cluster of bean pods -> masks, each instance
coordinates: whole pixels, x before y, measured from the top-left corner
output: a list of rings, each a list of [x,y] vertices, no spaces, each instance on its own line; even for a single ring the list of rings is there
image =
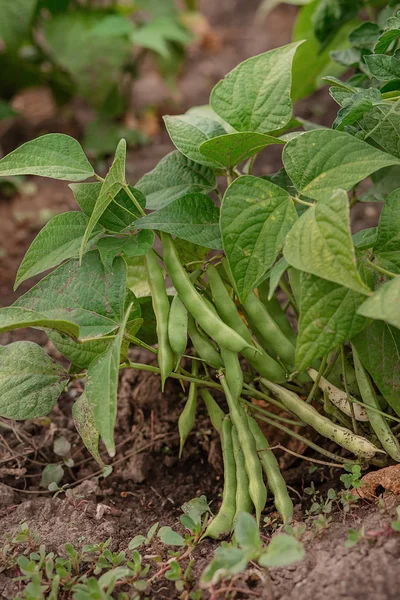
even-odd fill
[[[224,276],[210,261],[206,269],[206,285],[204,290],[195,283],[202,270],[189,274],[181,262],[172,237],[162,232],[163,261],[176,292],[171,304],[168,298],[162,269],[154,251],[150,249],[145,258],[154,311],[157,318],[158,360],[163,390],[166,379],[181,370],[180,363],[188,344],[188,336],[195,352],[192,362],[192,372],[185,378],[190,382],[188,398],[178,422],[181,443],[180,455],[189,433],[194,428],[198,391],[206,405],[212,424],[220,436],[224,463],[224,486],[222,503],[218,513],[210,523],[204,535],[215,538],[224,537],[232,531],[239,512],[255,512],[258,522],[266,503],[267,493],[264,476],[273,495],[275,506],[285,524],[293,519],[293,505],[276,458],[256,420],[248,412],[249,402],[242,396],[260,393],[245,382],[239,355],[243,356],[247,362],[252,381],[258,379],[260,387],[274,396],[271,401],[299,419],[295,421],[264,411],[264,421],[271,422],[266,416],[277,418],[276,427],[288,431],[283,422],[311,426],[320,434],[354,454],[358,460],[372,459],[377,453],[383,452],[400,462],[400,447],[379,407],[373,387],[354,350],[355,378],[365,407],[364,412],[381,449],[365,437],[356,433],[346,426],[348,417],[339,411],[341,424],[334,422],[284,385],[293,369],[296,340],[296,335],[277,299],[268,300],[262,288],[249,294],[239,310],[234,298],[234,285],[226,263],[222,267]],[[215,369],[219,385],[212,384],[223,391],[229,411],[226,415],[206,387],[209,379],[208,367]],[[316,378],[314,369],[309,370],[323,391],[337,389],[323,378]],[[207,377],[199,377],[199,364]],[[338,457],[324,450],[325,455]]]

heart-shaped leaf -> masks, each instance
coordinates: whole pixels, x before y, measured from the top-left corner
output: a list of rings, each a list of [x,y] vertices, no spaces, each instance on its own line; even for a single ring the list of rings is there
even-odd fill
[[[239,164],[248,158],[256,154],[269,145],[278,144],[284,144],[285,142],[278,138],[261,133],[251,132],[240,132],[221,135],[202,143],[199,147],[199,152],[213,162],[221,167],[229,169]]]

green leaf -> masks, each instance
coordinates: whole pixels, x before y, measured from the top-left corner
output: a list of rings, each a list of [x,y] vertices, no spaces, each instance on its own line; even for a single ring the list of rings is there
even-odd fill
[[[367,320],[357,314],[357,310],[365,300],[365,296],[347,288],[334,283],[303,272],[301,280],[301,306],[298,337],[296,346],[295,365],[297,370],[303,371],[312,364],[315,359],[321,358],[340,345],[360,333],[367,324]]]
[[[105,466],[103,461],[100,456],[98,448],[99,440],[99,433],[95,426],[94,417],[85,392],[84,391],[72,406],[72,417],[74,421],[74,424],[85,446],[102,469]]]
[[[302,543],[295,538],[287,534],[283,533],[274,536],[268,546],[266,551],[261,555],[258,561],[261,566],[270,568],[277,567],[283,567],[292,564],[301,560],[305,557],[305,551]]]
[[[279,261],[273,266],[270,272],[269,281],[269,285],[268,300],[271,300],[278,286],[283,275],[287,269],[289,265],[285,258],[281,257]]]
[[[199,152],[221,168],[224,167],[229,169],[239,164],[248,158],[256,154],[266,147],[273,144],[285,144],[283,140],[264,134],[252,132],[242,132],[221,135],[204,142],[198,148]]]
[[[397,102],[389,105],[382,102],[377,106],[375,106],[360,119],[359,123],[366,135],[378,144],[380,148],[391,154],[397,158],[400,158],[400,135],[399,131],[400,123],[400,109]]]
[[[81,181],[93,176],[94,172],[79,143],[73,138],[63,134],[47,134],[25,143],[0,160],[0,176],[29,175],[37,175],[56,179],[74,181]]]
[[[293,58],[297,48],[303,42],[296,42],[248,59],[240,64],[215,86],[210,97],[210,103],[213,110],[238,131],[266,133],[278,130],[285,126],[289,121],[292,115],[292,102],[290,97],[291,87],[291,71]]]
[[[67,439],[65,436],[59,436],[54,440],[53,449],[53,450],[55,454],[64,458],[68,456],[70,454],[71,448],[71,444]]]
[[[152,50],[165,58],[169,57],[171,53],[171,48],[168,42],[173,42],[185,45],[191,41],[192,37],[188,30],[184,29],[175,18],[170,18],[167,16],[161,16],[146,23],[134,31],[132,38],[135,45]]]
[[[67,259],[78,257],[82,238],[85,232],[89,220],[85,214],[78,212],[68,212],[55,216],[46,224],[33,241],[20,265],[16,277],[14,289],[16,289],[23,281],[55,266]],[[98,226],[92,232],[87,248],[89,248],[94,245],[104,230]]]
[[[368,21],[363,23],[352,32],[349,37],[349,40],[354,47],[359,48],[364,48],[368,49],[372,51],[379,38],[381,33],[381,29],[378,24]]]
[[[376,241],[377,237],[377,232],[378,230],[376,226],[371,228],[365,229],[358,232],[352,236],[354,245],[356,249],[360,251],[372,248]]]
[[[400,416],[400,399],[399,395],[400,383],[400,331],[396,328],[392,327],[383,321],[379,320],[373,322],[355,338],[352,341],[360,358],[362,363],[370,374],[381,393],[396,413]]]
[[[134,257],[126,260],[127,268],[127,285],[137,298],[140,298],[150,296],[151,292],[148,280],[146,264],[142,255],[138,257]]]
[[[48,489],[50,484],[54,483],[58,486],[62,479],[64,475],[64,470],[62,466],[58,464],[47,464],[45,468],[43,469],[40,484],[42,488]]]
[[[400,77],[400,61],[394,56],[390,56],[383,54],[374,54],[372,55],[366,55],[364,59],[372,76],[382,81],[388,81]]]
[[[370,189],[358,199],[364,201],[384,201],[387,196],[396,189],[400,188],[400,168],[398,165],[390,167],[382,169],[371,175],[372,185]]]
[[[113,261],[116,256],[124,255],[129,258],[143,255],[152,247],[154,240],[154,234],[150,231],[140,231],[138,234],[123,238],[109,237],[104,237],[99,240],[97,244],[101,259],[106,268],[110,270],[112,266]]]
[[[65,386],[69,378],[63,367],[52,360],[41,347],[34,343],[25,341],[12,343],[7,346],[0,346],[0,415],[7,418],[22,420],[23,419],[32,419],[45,416],[52,410]]]
[[[84,336],[91,337],[98,335],[103,335],[115,329],[121,321],[124,310],[126,283],[126,269],[124,261],[120,258],[114,260],[112,273],[105,271],[97,251],[91,251],[85,255],[81,265],[78,260],[70,260],[63,264],[43,279],[15,302],[13,306],[20,307],[36,311],[45,315],[68,315],[70,321],[84,327]]]
[[[332,128],[343,131],[345,127],[352,126],[360,120],[375,107],[375,105],[381,102],[381,93],[374,88],[355,93],[346,98],[342,103],[342,107],[339,111]]]
[[[261,280],[267,271],[274,263],[283,245],[286,236],[297,219],[297,214],[289,194],[281,188],[265,180],[251,176],[242,176],[234,181],[225,194],[221,209],[220,225],[223,245],[240,299],[244,300],[247,295]]]
[[[357,183],[379,169],[392,165],[399,164],[399,160],[346,133],[333,130],[323,129],[304,133],[288,142],[283,151],[283,161],[287,172],[301,194],[314,199],[318,199],[335,189],[340,185],[341,189],[348,191]]]
[[[351,289],[362,294],[369,294],[369,288],[362,282],[357,269],[355,253],[350,231],[349,205],[347,195],[343,190],[338,190],[331,195],[320,200],[306,211],[297,221],[288,235],[284,248],[284,256],[290,265],[298,269],[315,275]]]
[[[139,229],[148,229],[166,232],[188,241],[205,247],[218,249],[222,248],[222,245],[219,228],[219,210],[211,199],[202,194],[188,194],[177,199],[157,211],[139,219],[134,226]]]
[[[62,320],[43,315],[33,310],[11,306],[0,309],[0,333],[16,329],[28,327],[42,327],[55,330],[77,339],[79,336],[79,326],[75,323],[66,320]]]
[[[168,133],[172,141],[178,150],[188,158],[200,164],[214,169],[221,167],[218,163],[202,154],[199,150],[199,146],[204,142],[218,136],[223,136],[226,132],[220,123],[211,119],[194,115],[180,115],[178,116],[165,116],[164,119]]]
[[[400,250],[400,189],[393,191],[386,199],[381,214],[378,226],[377,238],[373,246],[374,254],[380,258],[381,256],[387,258],[393,253],[398,253]]]
[[[359,314],[373,319],[386,321],[388,324],[400,329],[400,277],[396,277],[380,286],[372,297],[365,301],[358,310]]]
[[[258,554],[262,546],[257,521],[248,513],[244,512],[240,512],[235,526],[234,535],[239,546],[245,550],[256,555]]]
[[[141,214],[125,190],[121,189],[112,200],[112,201],[99,219],[99,225],[112,232],[117,233],[121,232],[128,228]],[[82,183],[80,184],[69,184],[74,194],[75,199],[83,212],[90,218],[100,194],[102,183]],[[143,210],[146,208],[146,198],[139,190],[131,186],[127,186]]]
[[[109,340],[86,342],[84,344],[75,342],[69,337],[63,334],[57,332],[53,332],[48,336],[61,354],[75,366],[86,370],[95,357],[105,351],[109,344]]]
[[[201,577],[200,583],[202,587],[207,587],[210,585],[215,585],[225,578],[230,578],[234,575],[242,572],[246,570],[249,560],[247,553],[243,550],[236,547],[230,546],[224,547],[222,546],[217,548],[212,561],[208,564]]]
[[[163,207],[178,198],[189,193],[207,193],[216,187],[216,178],[213,170],[190,160],[178,151],[174,151],[163,158],[154,169],[145,175],[137,182],[136,187],[139,190],[146,196],[148,209],[158,209]]]
[[[0,23],[0,37],[4,42],[8,50],[13,51],[17,50],[20,45],[28,34],[31,23],[38,0],[16,0],[12,2],[8,0],[0,0],[0,12],[1,16]]]
[[[161,542],[167,545],[178,546],[184,546],[185,544],[184,538],[178,533],[172,530],[170,527],[165,526],[160,528],[157,535]]]
[[[99,196],[93,209],[84,235],[82,240],[80,252],[80,260],[81,260],[87,243],[93,231],[99,220],[111,202],[120,191],[125,182],[126,152],[126,140],[121,140],[116,150],[114,160],[104,181],[100,190]]]
[[[115,456],[114,428],[116,419],[117,409],[118,381],[121,348],[128,319],[130,315],[131,305],[127,311],[121,324],[118,334],[105,351],[99,356],[95,358],[89,366],[87,373],[85,390],[89,406],[93,416],[95,426],[99,433],[106,447],[107,451],[111,457]]]
[[[343,24],[357,16],[357,14],[361,7],[361,0],[320,0],[313,18],[313,23],[315,35],[321,45],[323,49],[335,33]]]

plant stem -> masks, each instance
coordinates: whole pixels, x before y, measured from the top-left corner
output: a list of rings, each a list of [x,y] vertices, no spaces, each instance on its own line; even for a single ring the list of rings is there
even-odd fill
[[[124,337],[129,341],[155,354],[158,354],[158,350],[142,341],[140,339],[125,332]]]
[[[95,172],[94,176],[97,180],[103,183],[105,181],[104,178],[103,178],[99,175],[96,173]]]
[[[306,401],[309,404],[311,404],[314,397],[315,392],[319,385],[319,382],[325,369],[327,362],[327,356],[325,356],[322,361],[316,378],[311,389]]]
[[[270,418],[275,419],[284,423],[291,425],[298,426],[302,427],[306,425],[305,423],[280,416],[265,409],[242,398],[241,399],[242,402],[261,413],[264,414]]]
[[[195,383],[202,386],[207,386],[215,389],[222,390],[222,386],[214,382],[202,379],[184,375],[180,373],[173,373],[168,376],[174,379]],[[139,363],[135,363],[130,361],[119,366],[121,369],[129,367],[135,369],[149,372],[153,373],[160,374],[160,368],[155,366]]]
[[[297,203],[310,207],[314,205],[314,203],[311,203],[301,199],[298,197],[293,196],[292,199]]]
[[[122,187],[126,193],[132,201],[135,206],[140,214],[143,216],[145,216],[145,212],[144,211],[135,197],[129,188],[130,187],[126,184],[125,183]]]
[[[369,266],[376,271],[387,276],[391,278],[394,278],[398,276],[394,273],[380,266],[366,258],[366,262],[368,266]]]
[[[296,315],[296,317],[298,317],[299,313],[296,301],[289,287],[284,276],[283,276],[279,282],[279,286],[286,295],[290,303],[291,304]]]

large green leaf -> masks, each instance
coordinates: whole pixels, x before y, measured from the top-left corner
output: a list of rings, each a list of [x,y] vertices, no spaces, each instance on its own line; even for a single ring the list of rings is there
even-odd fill
[[[9,0],[0,0],[0,12],[1,16],[0,23],[0,37],[4,42],[8,50],[15,51],[24,40],[28,33],[32,18],[37,4],[37,0],[14,0],[10,2]]]
[[[222,248],[221,238],[219,228],[219,210],[210,198],[202,194],[188,194],[177,199],[157,211],[139,219],[134,226],[140,229],[146,229],[157,230],[169,233],[183,239],[205,247],[218,249]]]
[[[109,15],[106,11],[84,10],[75,10],[62,13],[44,21],[42,33],[48,52],[54,63],[69,73],[76,85],[79,95],[83,96],[94,106],[101,107],[109,96],[113,89],[120,83],[123,66],[128,59],[132,49],[132,45],[128,35],[104,35],[104,28],[109,29]]]
[[[389,81],[393,79],[398,79],[400,76],[400,61],[394,56],[390,56],[383,54],[374,54],[370,55],[366,55],[364,58],[368,68],[372,76],[382,81]]]
[[[224,135],[226,132],[220,123],[211,119],[194,115],[180,115],[178,116],[165,116],[164,119],[168,133],[172,141],[178,150],[188,158],[198,163],[211,168],[220,168],[220,164],[211,159],[199,152],[199,147],[202,143],[215,137]]]
[[[150,231],[140,231],[138,234],[123,238],[117,238],[113,236],[109,237],[103,237],[98,241],[97,246],[103,263],[107,269],[111,269],[114,257],[123,255],[129,258],[143,255],[152,247],[154,240],[154,234]]]
[[[361,315],[371,318],[385,321],[391,325],[400,329],[400,276],[399,276],[381,285],[373,296],[364,302],[357,312]]]
[[[47,134],[25,143],[0,160],[0,176],[29,175],[37,175],[56,179],[74,181],[81,181],[93,176],[94,172],[79,143],[73,138],[63,134]]]
[[[89,366],[87,374],[85,391],[90,408],[93,413],[94,421],[96,427],[103,441],[110,456],[115,456],[114,429],[116,418],[117,408],[118,379],[121,349],[126,326],[129,316],[130,306],[121,324],[119,332],[115,339],[111,342],[106,350],[100,356],[96,357]]]
[[[332,282],[320,278],[310,274],[302,273],[301,284],[301,307],[295,359],[296,367],[300,372],[312,364],[314,360],[324,356],[337,347],[361,332],[367,324],[367,320],[357,314],[357,310],[365,299],[364,295]]]
[[[100,456],[98,448],[99,440],[99,434],[95,426],[93,414],[89,405],[85,392],[84,391],[74,403],[72,407],[72,416],[76,428],[83,442],[98,464],[103,468],[104,464]]]
[[[368,371],[384,397],[399,416],[400,414],[400,331],[393,327],[382,321],[375,321],[363,331],[352,341],[361,360],[364,366]]]
[[[326,129],[320,129],[306,132],[289,141],[283,152],[283,160],[287,173],[301,194],[311,198],[318,199],[340,186],[340,189],[349,190],[360,181],[379,169],[396,164],[400,164],[399,160],[344,132]]]
[[[347,195],[343,190],[338,190],[331,195],[320,200],[306,211],[298,220],[288,234],[284,248],[284,255],[289,264],[302,271],[313,274],[363,294],[369,294],[369,288],[362,282],[357,269],[355,253],[350,230],[349,205]]]
[[[231,168],[239,164],[248,158],[256,154],[266,147],[273,144],[285,144],[283,140],[264,134],[253,132],[242,132],[238,133],[232,133],[219,136],[202,143],[199,148],[200,153],[221,167],[227,168]]]
[[[211,168],[199,164],[189,159],[179,152],[174,151],[163,158],[154,169],[145,175],[137,182],[136,187],[146,196],[148,209],[160,209],[179,197],[189,193],[206,193],[215,188],[216,184],[216,178],[214,172]]]
[[[57,265],[66,259],[78,257],[82,239],[88,224],[89,219],[86,215],[80,212],[68,212],[56,216],[49,221],[39,233],[30,246],[22,261],[17,273],[14,288],[15,289],[25,280]],[[97,225],[93,230],[87,246],[88,249],[94,245],[104,230]]]
[[[81,261],[87,243],[94,229],[105,211],[112,201],[120,191],[125,182],[126,152],[126,140],[121,140],[116,150],[114,160],[103,183],[97,200],[89,219],[89,222],[82,240],[80,251],[80,257]]]
[[[292,102],[290,97],[292,61],[297,48],[303,42],[296,42],[248,59],[240,64],[215,86],[210,97],[210,103],[215,112],[238,131],[266,133],[279,130],[288,123],[292,115]]]
[[[381,102],[361,118],[359,123],[366,134],[365,139],[370,138],[384,150],[396,157],[400,159],[400,108],[399,103],[386,103]]]
[[[281,250],[287,234],[297,219],[297,214],[289,194],[281,188],[265,180],[251,176],[242,176],[234,181],[225,193],[221,209],[220,225],[223,245],[232,274],[235,280],[238,293],[242,301],[246,298],[247,294],[259,283],[267,271],[274,263]]]
[[[378,228],[376,241],[373,245],[373,252],[378,262],[383,266],[396,273],[400,274],[400,190],[394,190],[386,199],[381,214]]]
[[[54,362],[44,351],[40,346],[31,342],[16,342],[5,346],[0,346],[0,415],[7,418],[16,419],[31,419],[45,416],[51,411],[68,380],[68,375],[62,366]]]
[[[124,189],[121,189],[112,200],[100,218],[98,223],[109,231],[116,233],[123,231],[131,225],[141,214],[133,202]],[[75,199],[83,212],[90,218],[100,194],[102,183],[80,183],[78,184],[70,184],[70,188],[72,189]],[[146,206],[146,198],[139,190],[129,185],[128,187],[143,211]]]
[[[63,320],[56,316],[52,317],[46,316],[33,310],[13,306],[0,309],[0,333],[11,330],[27,327],[42,327],[55,330],[73,337],[77,339],[80,333],[79,326],[67,319]]]

